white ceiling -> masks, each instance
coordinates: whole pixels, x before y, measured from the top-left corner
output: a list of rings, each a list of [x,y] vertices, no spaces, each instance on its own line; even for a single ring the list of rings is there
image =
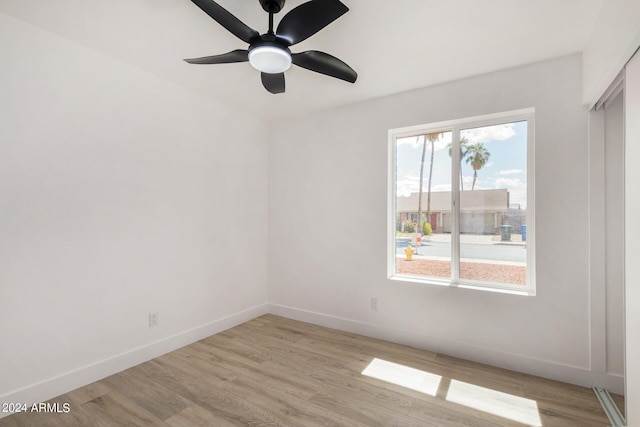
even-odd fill
[[[294,53],[310,49],[324,51],[338,57],[353,67],[360,76],[354,85],[293,66],[287,73],[287,93],[273,96],[262,88],[259,74],[247,63],[216,65],[193,65],[183,62],[182,58],[205,56],[246,48],[246,44],[229,33],[188,0],[1,0],[0,12],[64,37],[153,74],[266,119],[283,118],[357,102],[453,80],[582,51],[592,32],[604,0],[341,0],[350,8],[349,12],[309,39],[291,48]],[[267,15],[261,8],[258,0],[216,0],[224,7],[261,34],[267,30]],[[306,0],[288,0],[283,11],[275,18],[276,24],[284,14]]]

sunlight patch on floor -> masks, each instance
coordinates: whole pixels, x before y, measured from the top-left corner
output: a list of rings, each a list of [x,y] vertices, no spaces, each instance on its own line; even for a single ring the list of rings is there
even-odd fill
[[[540,427],[542,425],[537,405],[537,403],[533,400],[497,391],[455,380],[451,380],[446,399],[448,401],[514,421],[527,425]]]
[[[437,375],[402,365],[380,359],[374,358],[372,362],[362,371],[362,375],[374,378],[397,385],[435,397],[437,393],[442,377]]]
[[[530,426],[543,427],[536,401],[522,397],[478,386],[457,380],[450,379],[446,399],[450,402]],[[381,359],[374,358],[362,372],[363,375],[436,397],[442,382],[442,376]]]

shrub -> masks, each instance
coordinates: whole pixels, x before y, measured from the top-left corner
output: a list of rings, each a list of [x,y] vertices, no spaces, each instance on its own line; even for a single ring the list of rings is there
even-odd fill
[[[422,228],[423,232],[422,230],[423,235],[432,235],[432,228],[429,222],[423,221]]]
[[[416,226],[417,224],[413,222],[405,222],[404,225],[404,232],[409,233],[414,233],[416,230]]]

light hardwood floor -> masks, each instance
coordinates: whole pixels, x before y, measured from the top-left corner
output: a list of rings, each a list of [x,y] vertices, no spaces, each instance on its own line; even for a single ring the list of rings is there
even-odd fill
[[[546,427],[607,426],[608,421],[592,390],[471,362],[387,342],[270,315],[266,315],[51,400],[60,404],[70,403],[70,412],[57,414],[21,413],[0,420],[0,427],[33,426],[101,426],[208,426],[217,427],[240,426],[345,426],[353,427],[472,426],[511,426],[538,425]],[[361,374],[375,358],[378,374],[393,375],[389,380],[405,382],[403,386]]]

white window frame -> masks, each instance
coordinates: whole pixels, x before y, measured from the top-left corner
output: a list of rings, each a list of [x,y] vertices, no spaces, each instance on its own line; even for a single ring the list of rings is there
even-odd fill
[[[532,296],[536,294],[535,267],[535,130],[535,108],[518,110],[401,128],[388,130],[388,157],[389,161],[388,174],[388,238],[387,244],[388,278],[392,280],[490,291]],[[460,239],[459,228],[460,214],[459,203],[454,203],[460,199],[460,153],[459,148],[460,132],[467,129],[511,123],[527,120],[527,211],[526,215],[527,233],[527,267],[526,271],[527,281],[526,286],[461,279],[459,270],[460,260]],[[452,249],[451,260],[452,278],[443,279],[400,274],[396,274],[396,211],[397,207],[396,182],[397,171],[396,144],[397,139],[438,132],[452,132],[451,184],[452,188],[452,224],[451,241]]]

